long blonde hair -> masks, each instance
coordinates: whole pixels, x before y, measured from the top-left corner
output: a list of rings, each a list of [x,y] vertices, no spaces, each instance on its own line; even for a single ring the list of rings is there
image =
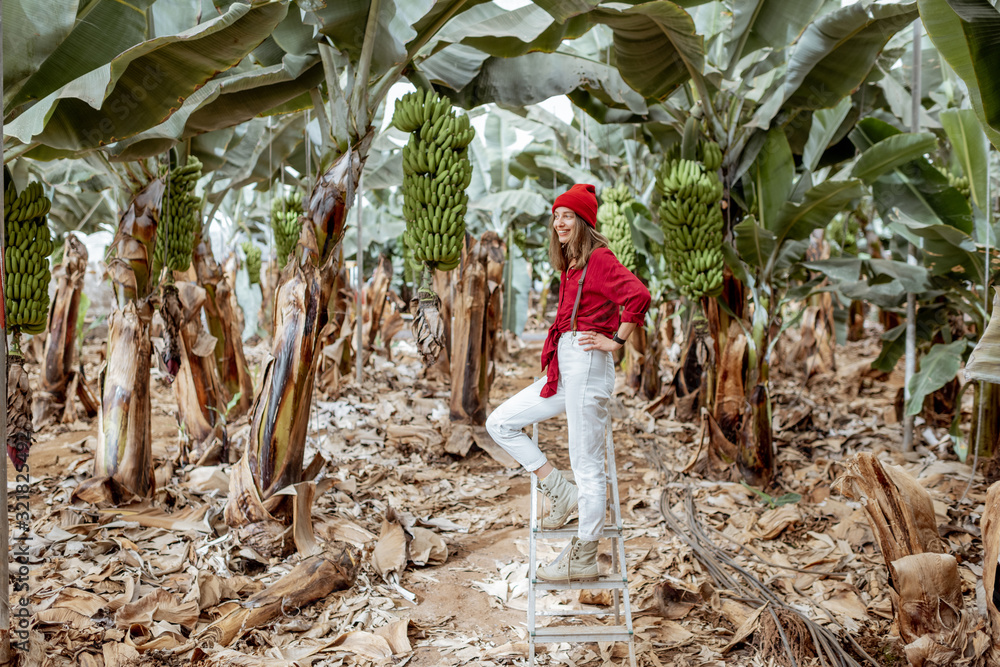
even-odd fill
[[[609,247],[608,239],[598,232],[574,212],[576,220],[570,237],[564,247],[560,242],[554,227],[555,215],[550,218],[550,231],[549,254],[550,263],[553,268],[560,272],[567,270],[572,263],[574,268],[580,269],[586,265],[593,251],[601,247],[605,248]]]

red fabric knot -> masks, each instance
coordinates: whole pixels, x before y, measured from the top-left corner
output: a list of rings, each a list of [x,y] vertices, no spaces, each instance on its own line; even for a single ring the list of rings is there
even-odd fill
[[[558,196],[553,205],[552,210],[553,214],[558,207],[565,207],[571,209],[591,227],[596,229],[596,219],[598,204],[595,186],[591,184],[575,184],[566,192]]]

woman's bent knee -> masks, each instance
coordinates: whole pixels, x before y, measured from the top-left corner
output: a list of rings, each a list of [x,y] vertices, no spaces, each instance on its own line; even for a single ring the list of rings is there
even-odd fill
[[[503,435],[505,428],[499,412],[495,411],[487,418],[485,426],[487,431],[492,438],[496,441]]]

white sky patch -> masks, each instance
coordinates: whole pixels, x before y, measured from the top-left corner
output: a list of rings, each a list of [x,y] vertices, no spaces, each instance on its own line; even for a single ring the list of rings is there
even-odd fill
[[[527,5],[531,4],[531,0],[494,0],[494,3],[501,8],[509,11],[518,9]]]

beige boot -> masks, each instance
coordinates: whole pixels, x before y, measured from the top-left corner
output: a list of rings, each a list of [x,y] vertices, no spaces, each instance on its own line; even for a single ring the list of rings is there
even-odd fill
[[[543,529],[551,530],[560,528],[567,523],[571,515],[576,511],[578,502],[578,490],[576,486],[565,479],[558,469],[553,469],[545,478],[539,480],[540,487],[545,496],[550,500],[550,506],[549,513],[545,516],[541,524]]]
[[[538,579],[551,582],[592,581],[598,579],[597,551],[598,540],[584,541],[574,537],[569,545],[552,564],[537,568],[536,575]]]

